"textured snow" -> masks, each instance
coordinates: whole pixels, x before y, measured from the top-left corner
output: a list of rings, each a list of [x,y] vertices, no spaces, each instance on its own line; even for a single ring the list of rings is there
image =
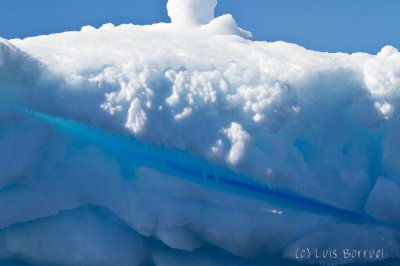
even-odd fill
[[[0,260],[19,259],[35,264],[80,265],[139,265],[153,263],[157,265],[260,265],[285,258],[294,260],[297,248],[322,248],[385,249],[385,259],[400,257],[399,227],[400,217],[400,119],[400,51],[388,45],[376,55],[364,54],[322,53],[284,42],[260,42],[249,40],[252,34],[238,27],[231,15],[214,18],[215,0],[170,0],[166,6],[172,22],[141,26],[129,24],[116,26],[110,23],[98,28],[86,25],[78,32],[68,32],[24,39],[0,40]],[[278,195],[276,200],[254,196],[245,182],[268,187]],[[212,182],[219,172],[216,167],[233,179],[240,178],[240,182]],[[343,260],[310,260],[322,264],[344,264],[365,259]],[[200,181],[191,181],[199,169],[213,173]],[[182,160],[188,168],[176,167]]]

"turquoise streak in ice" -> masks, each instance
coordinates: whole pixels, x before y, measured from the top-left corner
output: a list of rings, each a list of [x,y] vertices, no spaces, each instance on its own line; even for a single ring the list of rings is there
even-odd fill
[[[243,175],[234,172],[224,167],[213,165],[204,160],[184,152],[180,151],[140,142],[132,137],[109,133],[74,121],[53,116],[32,110],[20,107],[0,105],[1,108],[38,119],[52,126],[64,134],[67,134],[73,138],[96,146],[117,160],[121,165],[133,169],[136,167],[148,167],[164,173],[168,175],[173,175],[183,179],[192,181],[211,188],[247,196],[259,198],[280,206],[322,215],[330,215],[342,221],[380,223],[369,216],[361,213],[341,209],[283,189],[277,189],[260,182],[256,182]],[[131,178],[135,176],[132,170],[131,176],[126,176],[126,178]]]

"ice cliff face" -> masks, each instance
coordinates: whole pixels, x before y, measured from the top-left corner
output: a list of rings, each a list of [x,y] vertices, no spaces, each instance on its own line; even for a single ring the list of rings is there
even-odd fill
[[[249,40],[250,34],[237,26],[230,14],[214,18],[215,1],[170,0],[167,6],[172,23],[141,26],[107,24],[98,29],[86,25],[80,32],[68,32],[19,40],[0,39],[0,260],[21,259],[33,264],[90,265],[137,265],[153,263],[157,265],[263,265],[267,262],[282,263],[282,258],[297,260],[298,250],[310,249],[313,254],[304,261],[324,264],[375,261],[400,257],[400,163],[399,117],[400,99],[400,52],[388,45],[378,55],[321,53],[283,42],[268,43]],[[318,251],[329,249],[384,249],[385,257],[317,259]]]

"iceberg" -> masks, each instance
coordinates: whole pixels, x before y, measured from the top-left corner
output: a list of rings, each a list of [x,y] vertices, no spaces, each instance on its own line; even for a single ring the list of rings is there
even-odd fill
[[[0,39],[0,265],[286,265],[375,263],[379,265],[397,265],[400,261],[400,127],[400,53],[395,47],[386,46],[376,55],[361,53],[325,53],[308,50],[295,44],[252,40],[251,33],[239,27],[231,15],[213,16],[217,0],[168,0],[167,8],[171,22],[150,25],[106,24],[99,28],[85,26],[79,31],[8,40]]]

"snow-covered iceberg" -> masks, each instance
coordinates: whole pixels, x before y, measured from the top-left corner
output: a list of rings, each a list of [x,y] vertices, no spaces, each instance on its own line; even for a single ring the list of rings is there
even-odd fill
[[[169,0],[167,7],[172,22],[144,26],[107,24],[98,29],[85,25],[80,32],[68,32],[24,39],[0,40],[0,259],[7,265],[18,262],[39,265],[289,265],[299,262],[333,265],[359,262],[400,263],[400,52],[389,45],[376,55],[314,52],[289,43],[252,41],[250,33],[238,27],[231,15],[214,18],[215,0]]]

